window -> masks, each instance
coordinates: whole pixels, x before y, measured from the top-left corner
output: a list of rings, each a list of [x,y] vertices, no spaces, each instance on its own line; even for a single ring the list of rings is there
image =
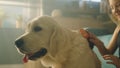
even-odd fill
[[[82,0],[82,1],[93,1],[93,2],[100,2],[101,0]],[[80,0],[81,1],[81,0]]]
[[[23,1],[0,1],[0,28],[23,28],[25,25],[27,20],[28,21],[30,19],[39,15],[41,15],[41,7],[40,0],[36,1],[38,2],[33,2],[27,1],[26,3],[26,0],[21,0]]]
[[[96,2],[100,2],[102,0],[90,0]]]

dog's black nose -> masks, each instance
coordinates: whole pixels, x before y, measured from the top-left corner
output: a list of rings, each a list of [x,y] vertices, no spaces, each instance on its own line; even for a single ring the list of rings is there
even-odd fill
[[[18,48],[22,46],[23,44],[24,46],[24,42],[23,39],[19,39],[15,41],[15,44]]]

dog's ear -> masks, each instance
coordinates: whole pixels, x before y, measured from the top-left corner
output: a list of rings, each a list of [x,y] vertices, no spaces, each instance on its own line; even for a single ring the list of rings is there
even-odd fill
[[[56,31],[57,32],[55,27],[54,27],[50,40],[50,45],[49,50],[50,48],[50,53],[51,53],[53,57],[54,53],[56,53],[57,49],[56,37],[55,39],[56,35]]]
[[[65,44],[66,39],[65,36],[64,31],[61,27],[57,26],[55,26],[53,30],[53,32],[50,39],[50,51],[52,55],[52,56],[56,56],[54,55],[59,52],[59,50],[63,48]]]

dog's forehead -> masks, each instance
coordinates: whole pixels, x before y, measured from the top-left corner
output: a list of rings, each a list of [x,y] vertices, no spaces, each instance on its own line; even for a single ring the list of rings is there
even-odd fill
[[[34,19],[30,22],[28,26],[40,26],[44,25],[51,26],[57,25],[57,23],[53,18],[46,16],[41,16],[43,17],[38,17]]]

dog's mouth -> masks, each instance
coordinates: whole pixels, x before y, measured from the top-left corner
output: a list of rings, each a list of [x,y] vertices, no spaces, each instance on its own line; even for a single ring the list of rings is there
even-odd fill
[[[40,51],[37,52],[33,54],[25,54],[24,58],[23,59],[24,62],[27,62],[29,58],[30,61],[31,60],[35,60],[45,55],[46,55],[47,51],[47,49],[45,48],[41,48]]]

